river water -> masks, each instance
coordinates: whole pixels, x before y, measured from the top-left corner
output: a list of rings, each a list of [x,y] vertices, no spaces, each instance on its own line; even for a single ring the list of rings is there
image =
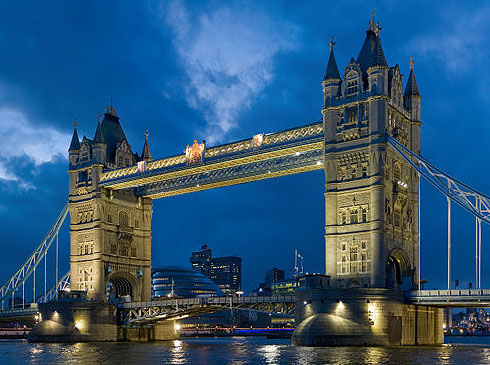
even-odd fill
[[[180,341],[153,343],[89,343],[67,344],[31,344],[21,340],[8,340],[0,341],[0,364],[87,364],[91,365],[112,364],[197,364],[201,365],[214,364],[386,364],[490,364],[490,338],[460,337],[448,338],[449,344],[436,347],[343,347],[327,348],[295,347],[289,345],[289,340],[271,340],[260,337],[234,337],[230,338],[186,338]]]

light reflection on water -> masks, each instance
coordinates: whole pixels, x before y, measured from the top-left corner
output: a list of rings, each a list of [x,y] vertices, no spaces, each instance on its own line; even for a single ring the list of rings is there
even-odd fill
[[[490,338],[451,338],[452,344],[434,347],[349,347],[315,348],[290,346],[288,340],[268,340],[264,338],[234,337],[236,338],[191,338],[178,341],[151,343],[89,343],[67,344],[30,344],[24,341],[0,341],[0,364],[26,363],[31,364],[47,364],[51,363],[100,365],[105,364],[141,364],[232,364],[236,365],[247,364],[304,364],[308,365],[323,364],[446,364],[490,364]]]

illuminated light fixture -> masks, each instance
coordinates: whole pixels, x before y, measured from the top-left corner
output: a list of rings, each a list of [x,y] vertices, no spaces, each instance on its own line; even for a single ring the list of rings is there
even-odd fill
[[[316,165],[320,165],[323,163],[321,161],[317,161]]]
[[[268,173],[269,174],[272,172],[269,170]]]
[[[65,292],[69,292],[72,290],[69,288],[65,288],[64,290]]]
[[[306,305],[307,305],[307,301],[304,301],[303,304]]]
[[[77,329],[81,329],[83,327],[83,323],[80,319],[79,321],[76,321],[74,325]]]
[[[197,184],[197,187],[200,187],[200,184]]]
[[[177,323],[174,325],[175,330],[178,331],[181,329],[181,325]]]
[[[297,152],[293,155],[298,156],[300,155],[300,152]]]

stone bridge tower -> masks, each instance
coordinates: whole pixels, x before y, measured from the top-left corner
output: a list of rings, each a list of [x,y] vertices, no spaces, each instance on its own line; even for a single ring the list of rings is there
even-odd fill
[[[84,136],[80,142],[76,123],[69,151],[69,201],[70,223],[70,257],[71,289],[76,290],[86,290],[89,298],[96,300],[104,300],[129,294],[135,301],[147,301],[151,299],[151,233],[152,199],[136,197],[132,189],[116,191],[97,186],[103,171],[132,165],[139,161],[151,159],[147,135],[142,156],[133,153],[124,133],[111,99],[111,105],[107,107],[102,123],[100,115],[94,139],[90,139]]]
[[[415,79],[412,61],[407,85],[403,95],[403,81],[398,65],[388,67],[381,43],[379,23],[375,24],[373,17],[366,33],[366,37],[357,59],[351,58],[341,78],[338,70],[331,40],[329,61],[323,83],[323,120],[325,133],[326,211],[326,273],[331,276],[331,284],[340,287],[413,288],[418,260],[418,174],[387,144],[386,135],[390,134],[416,153],[420,153],[420,96]]]

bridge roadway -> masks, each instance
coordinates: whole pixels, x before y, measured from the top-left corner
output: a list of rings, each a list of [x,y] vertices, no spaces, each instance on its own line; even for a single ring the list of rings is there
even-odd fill
[[[156,300],[148,302],[131,302],[118,304],[118,307],[121,313],[121,321],[125,324],[142,324],[166,320],[177,320],[206,313],[211,313],[227,309],[252,310],[290,318],[294,317],[295,303],[295,296],[260,296],[258,297],[216,297],[202,298],[170,299]]]
[[[426,305],[444,307],[460,307],[464,308],[475,307],[477,308],[490,307],[490,289],[467,289],[463,290],[413,290],[407,298],[410,303],[420,305]]]

